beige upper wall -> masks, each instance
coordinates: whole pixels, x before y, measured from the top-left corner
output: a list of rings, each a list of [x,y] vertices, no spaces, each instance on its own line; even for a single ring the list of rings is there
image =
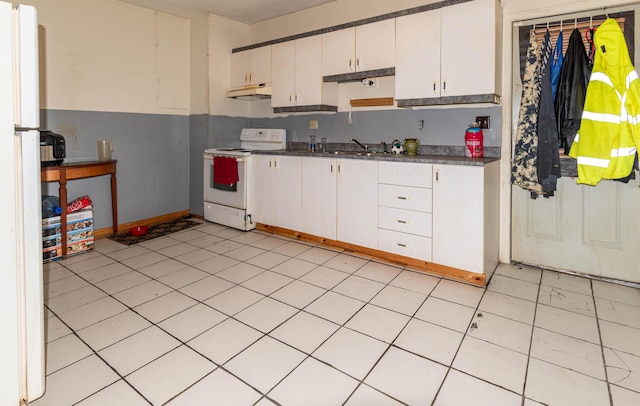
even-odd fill
[[[189,71],[189,20],[110,0],[20,0],[21,3],[34,5],[37,9],[40,29],[41,67],[41,107],[49,109],[178,114],[186,115],[190,112]]]
[[[410,8],[422,5],[435,3],[441,0],[339,0],[334,2],[296,13],[255,24],[251,26],[251,43],[257,43],[341,24]]]

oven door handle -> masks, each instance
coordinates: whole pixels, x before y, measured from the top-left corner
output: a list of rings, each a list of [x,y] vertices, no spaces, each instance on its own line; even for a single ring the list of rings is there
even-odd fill
[[[216,156],[220,157],[224,157],[233,158],[233,156],[216,154],[212,154],[208,156],[211,158],[212,158]],[[236,157],[236,161],[241,163],[245,162],[246,157]]]

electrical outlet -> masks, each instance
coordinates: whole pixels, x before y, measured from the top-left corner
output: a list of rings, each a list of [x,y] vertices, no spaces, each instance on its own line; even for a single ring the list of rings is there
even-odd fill
[[[478,123],[480,128],[483,129],[489,129],[490,127],[490,117],[488,116],[477,116],[475,121]]]
[[[309,129],[312,130],[317,130],[319,126],[318,124],[318,120],[310,120],[309,123]]]

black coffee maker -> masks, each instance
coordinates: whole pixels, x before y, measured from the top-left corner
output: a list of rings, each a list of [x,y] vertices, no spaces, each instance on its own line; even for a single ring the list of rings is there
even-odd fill
[[[66,156],[65,140],[63,136],[48,130],[40,131],[40,154],[41,166],[53,166],[62,164]]]

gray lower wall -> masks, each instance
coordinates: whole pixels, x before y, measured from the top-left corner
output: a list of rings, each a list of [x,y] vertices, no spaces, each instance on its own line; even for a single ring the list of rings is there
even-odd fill
[[[245,127],[266,128],[286,128],[288,141],[307,141],[310,134],[328,138],[328,142],[348,142],[353,137],[366,144],[389,143],[395,139],[418,138],[422,145],[440,145],[463,146],[466,127],[479,115],[490,116],[492,129],[485,131],[485,146],[501,146],[501,106],[477,108],[449,108],[353,111],[351,124],[347,123],[348,113],[292,115],[274,118],[253,118],[201,115],[188,116],[55,110],[41,110],[41,127],[65,135],[68,159],[97,159],[96,140],[107,139],[113,141],[114,149],[113,158],[117,160],[119,224],[137,221],[184,210],[203,216],[202,188],[203,184],[203,149],[215,147],[238,147],[240,130]],[[111,227],[110,185],[108,176],[68,182],[69,199],[89,194],[94,204],[94,222],[97,229]],[[58,195],[57,183],[43,184],[43,194]],[[309,130],[309,120],[319,120],[319,130]],[[419,120],[424,120],[424,130],[418,128]]]
[[[189,209],[190,125],[188,116],[56,110],[41,110],[41,128],[51,130],[65,136],[68,159],[97,159],[96,140],[113,140],[113,158],[118,160],[117,166],[119,223],[121,224]],[[98,229],[112,226],[109,175],[90,179],[70,181],[67,186],[69,200],[84,195],[89,195],[94,204],[94,225]],[[42,183],[42,194],[58,195],[58,185],[54,183]]]

